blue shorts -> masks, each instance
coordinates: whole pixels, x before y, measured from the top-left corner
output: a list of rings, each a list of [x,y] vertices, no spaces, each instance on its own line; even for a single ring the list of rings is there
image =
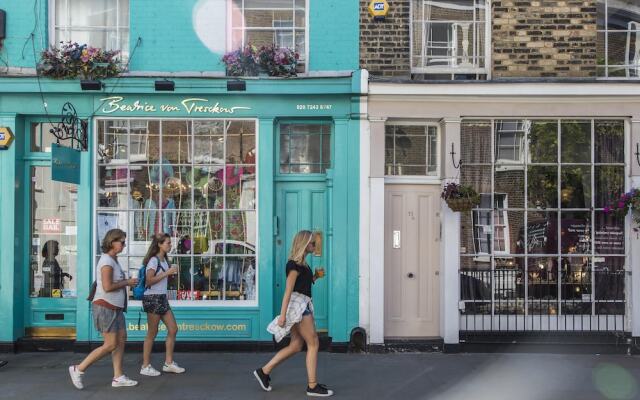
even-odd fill
[[[304,316],[308,315],[312,315],[312,313],[309,306],[309,303],[307,303],[307,305],[306,309],[303,313],[302,315]]]

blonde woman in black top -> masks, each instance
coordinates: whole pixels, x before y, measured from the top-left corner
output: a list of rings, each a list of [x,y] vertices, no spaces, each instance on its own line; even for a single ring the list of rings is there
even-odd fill
[[[270,374],[275,367],[303,349],[303,344],[307,344],[306,364],[308,379],[307,396],[324,397],[332,396],[333,392],[324,385],[317,383],[317,361],[319,346],[319,341],[315,326],[314,317],[312,311],[312,306],[309,301],[300,322],[293,325],[290,331],[291,339],[289,345],[278,352],[268,363],[253,372],[263,390],[268,391],[272,390],[270,383]],[[312,232],[304,230],[297,233],[294,238],[286,267],[286,285],[280,313],[277,323],[280,327],[285,327],[287,312],[291,298],[294,292],[311,298],[311,285],[323,275],[318,275],[318,271],[312,272],[306,261],[307,255],[313,252],[315,248],[314,236]]]

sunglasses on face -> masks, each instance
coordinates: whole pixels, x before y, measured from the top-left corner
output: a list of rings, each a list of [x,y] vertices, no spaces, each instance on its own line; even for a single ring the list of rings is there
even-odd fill
[[[310,244],[311,245],[313,245],[315,247],[316,244],[315,241],[311,241]]]
[[[118,239],[120,240],[115,240],[114,243],[121,243],[123,245],[127,244],[126,243],[126,239]]]

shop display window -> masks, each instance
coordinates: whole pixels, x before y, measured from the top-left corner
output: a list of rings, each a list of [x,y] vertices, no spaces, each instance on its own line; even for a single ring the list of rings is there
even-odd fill
[[[101,119],[97,121],[96,176],[96,254],[99,254],[99,244],[106,231],[117,227],[127,232],[127,245],[120,257],[122,264],[126,263],[130,275],[136,275],[154,233],[164,232],[172,237],[172,248],[169,258],[170,263],[177,265],[180,272],[169,280],[169,300],[212,300],[223,301],[256,300],[256,238],[257,234],[256,135],[256,124],[254,120],[151,120]]]
[[[625,315],[624,266],[627,247],[624,217],[604,212],[604,208],[611,198],[625,191],[624,143],[625,125],[622,120],[584,120],[488,119],[484,120],[464,120],[461,126],[461,154],[469,156],[460,169],[460,183],[474,187],[480,195],[480,203],[471,211],[461,213],[461,301],[474,303],[465,308],[464,314],[558,315],[583,316],[606,314]]]

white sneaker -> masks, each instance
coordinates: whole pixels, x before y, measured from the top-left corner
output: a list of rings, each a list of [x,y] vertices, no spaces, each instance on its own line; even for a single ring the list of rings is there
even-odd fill
[[[68,368],[71,379],[73,384],[77,389],[82,390],[83,388],[83,384],[82,380],[84,373],[78,370],[76,365],[73,365]]]
[[[135,386],[139,383],[138,382],[129,378],[125,375],[113,379],[112,382],[112,387],[126,387]]]
[[[162,374],[157,370],[150,364],[141,368],[140,373],[142,375],[154,377]]]
[[[165,372],[169,372],[173,373],[180,374],[185,372],[185,368],[180,367],[175,361],[169,364],[164,363],[162,370]]]

